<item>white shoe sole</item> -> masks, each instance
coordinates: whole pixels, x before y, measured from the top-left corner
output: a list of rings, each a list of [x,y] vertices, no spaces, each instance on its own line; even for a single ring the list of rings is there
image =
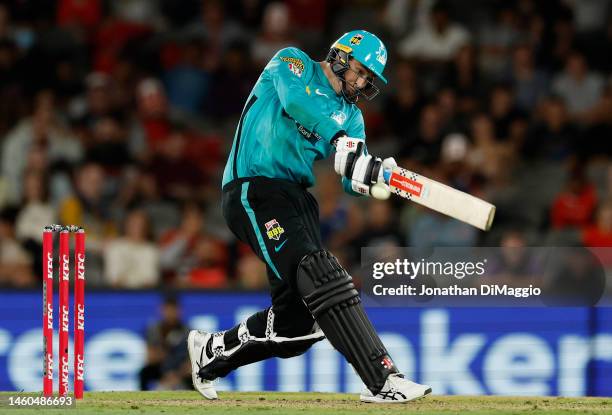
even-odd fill
[[[196,329],[189,332],[187,340],[188,351],[192,368],[192,382],[195,390],[199,392],[204,397],[210,400],[214,400],[218,399],[218,396],[211,381],[201,381],[198,376],[199,366],[198,364],[199,360],[199,351],[193,347],[194,343],[193,338],[197,333]]]
[[[360,401],[366,403],[373,403],[396,404],[400,404],[409,402],[421,399],[427,396],[432,393],[432,388],[427,388],[423,393],[413,396],[411,396],[405,399],[397,400],[385,399],[374,396],[368,396],[360,395]]]

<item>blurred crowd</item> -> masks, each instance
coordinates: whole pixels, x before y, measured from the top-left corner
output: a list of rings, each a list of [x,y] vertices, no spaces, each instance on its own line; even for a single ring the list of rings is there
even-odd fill
[[[361,246],[612,246],[612,0],[471,0],[468,7],[461,0],[288,0],[283,2],[262,0],[16,0],[0,3],[0,285],[27,287],[40,284],[42,227],[51,223],[78,224],[87,230],[87,272],[89,285],[114,288],[183,287],[258,289],[267,286],[266,267],[231,236],[220,214],[220,178],[244,101],[264,65],[279,48],[292,45],[304,49],[314,60],[323,60],[332,41],[348,30],[362,28],[381,36],[390,51],[386,75],[391,82],[374,101],[359,103],[364,113],[370,153],[395,157],[401,165],[493,202],[498,208],[493,231],[485,233],[402,200],[380,202],[345,195],[329,161],[317,165],[317,184],[313,190],[319,200],[323,241],[349,269],[359,263]]]

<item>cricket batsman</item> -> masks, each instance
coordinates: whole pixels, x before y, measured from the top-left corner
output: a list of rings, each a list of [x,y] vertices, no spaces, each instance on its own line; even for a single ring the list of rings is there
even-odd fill
[[[393,362],[365,312],[351,277],[333,255],[322,246],[317,201],[306,189],[314,184],[313,163],[334,153],[334,169],[341,177],[343,187],[348,193],[386,199],[390,194],[385,178],[396,164],[392,158],[381,160],[366,151],[364,121],[360,110],[355,104],[362,97],[371,101],[379,92],[374,79],[387,83],[383,75],[388,52],[379,37],[363,30],[356,30],[345,34],[334,42],[325,61],[317,63],[299,49],[291,47],[280,50],[265,67],[248,98],[241,115],[223,177],[222,190],[223,213],[228,226],[238,239],[248,244],[267,266],[271,292],[271,306],[254,314],[230,330],[214,333],[192,330],[187,339],[194,388],[209,400],[218,398],[213,382],[241,366],[273,357],[288,358],[303,354],[315,343],[326,338],[350,363],[365,385],[360,397],[363,402],[398,403],[410,401],[431,393],[431,387],[406,380]]]

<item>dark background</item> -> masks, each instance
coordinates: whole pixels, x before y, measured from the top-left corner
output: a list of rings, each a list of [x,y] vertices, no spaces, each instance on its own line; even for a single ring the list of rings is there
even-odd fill
[[[249,251],[234,241],[220,215],[220,178],[241,107],[263,66],[278,49],[291,45],[303,48],[314,59],[323,60],[332,41],[348,30],[363,28],[378,34],[387,44],[390,59],[385,73],[391,82],[373,102],[362,102],[370,152],[396,158],[400,164],[497,204],[498,212],[492,231],[487,234],[399,199],[389,203],[344,196],[337,177],[328,163],[318,166],[318,185],[313,189],[320,202],[323,240],[349,269],[358,263],[360,246],[439,246],[612,245],[612,170],[609,162],[612,149],[612,22],[610,1],[441,1],[421,0],[357,1],[294,0],[290,1],[103,0],[15,1],[0,3],[0,285],[29,288],[40,283],[41,226],[55,222],[85,226],[88,239],[88,285],[122,288],[183,287],[259,289],[266,286],[265,268]]]

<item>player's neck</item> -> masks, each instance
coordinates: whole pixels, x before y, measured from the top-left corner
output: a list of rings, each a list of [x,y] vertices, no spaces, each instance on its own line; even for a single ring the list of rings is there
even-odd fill
[[[329,62],[318,62],[331,86],[338,95],[341,93],[342,87],[342,83],[333,72],[330,67]]]

